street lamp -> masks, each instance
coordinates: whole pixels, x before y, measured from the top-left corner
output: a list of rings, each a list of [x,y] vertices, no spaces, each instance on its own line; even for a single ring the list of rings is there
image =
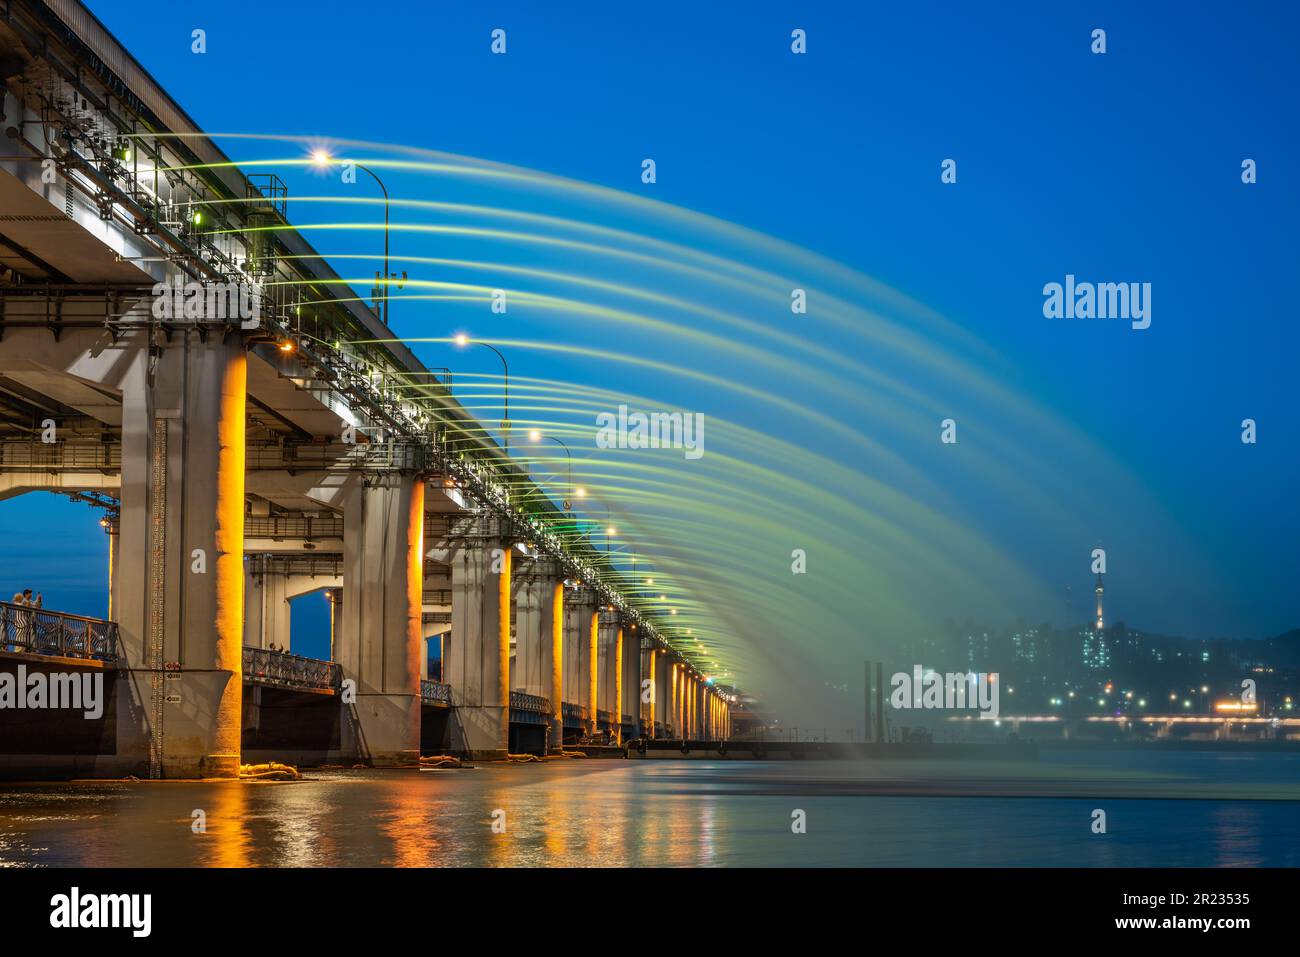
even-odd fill
[[[585,494],[585,490],[575,488],[573,484],[571,453],[566,444],[556,437],[549,435],[544,435],[539,429],[531,429],[528,434],[531,442],[537,444],[546,439],[558,444],[564,449],[568,463],[568,482],[570,494],[581,497]],[[567,497],[563,502],[563,509],[566,514],[571,510],[571,503]]]
[[[467,334],[459,333],[454,338],[456,345],[463,348],[468,345],[473,344],[484,346],[494,352],[502,362],[504,374],[503,395],[504,418],[500,424],[504,448],[508,455],[509,449],[509,431],[510,427],[508,406],[509,388],[508,364],[503,354],[493,346],[484,341],[471,339]]]
[[[387,327],[389,318],[389,282],[394,276],[390,273],[389,264],[390,204],[389,195],[385,185],[374,171],[362,164],[351,161],[346,161],[370,175],[380,187],[384,197],[384,280],[382,292],[383,322]],[[332,157],[325,150],[317,150],[312,153],[311,161],[312,165],[322,169],[335,162],[343,162]]]

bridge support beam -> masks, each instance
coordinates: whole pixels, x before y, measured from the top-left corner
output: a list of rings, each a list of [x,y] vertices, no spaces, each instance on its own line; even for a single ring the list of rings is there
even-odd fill
[[[546,695],[545,654],[549,636],[549,629],[546,617],[549,590],[548,583],[530,572],[524,575],[514,575],[512,583],[515,612],[515,653],[511,673],[512,688],[528,694],[542,696]]]
[[[613,716],[616,743],[621,744],[623,740],[623,717],[625,694],[625,677],[627,668],[624,649],[624,631],[616,619],[613,626],[614,639],[613,654]],[[631,732],[635,736],[635,727]]]
[[[172,778],[237,776],[240,760],[243,617],[243,539],[247,354],[240,340],[202,342],[195,332],[182,333],[169,345],[158,345],[153,364],[142,342],[123,381],[122,429],[123,449],[119,550],[114,570],[114,602],[130,684],[129,703],[119,717],[119,754],[143,753],[149,775]]]
[[[344,597],[340,607],[341,633],[335,633],[335,653],[345,678],[355,681],[355,701],[349,702],[346,687],[341,703],[345,710],[341,746],[346,759],[386,767],[418,761],[421,729],[420,664],[422,601],[424,483],[413,476],[388,472],[350,493],[344,508]]]
[[[622,709],[631,716],[631,734],[634,739],[642,736],[644,724],[641,682],[642,682],[642,657],[638,632],[629,624],[621,626],[621,649],[623,664],[621,687]]]
[[[561,572],[549,560],[535,559],[529,564],[526,574],[514,576],[516,636],[518,672],[512,674],[514,687],[527,693],[548,698],[552,707],[548,722],[549,748],[556,751],[560,748],[563,738],[561,707],[563,688],[562,674],[564,589]]]
[[[601,702],[599,693],[600,683],[600,611],[598,606],[591,608],[586,626],[586,666],[588,719],[587,726],[588,735],[594,738],[598,730],[598,710]]]
[[[549,744],[552,751],[557,752],[563,750],[564,734],[563,703],[564,689],[564,654],[565,590],[562,580],[557,579],[549,585],[548,625],[549,651],[545,659],[549,676],[548,693],[551,707]]]
[[[617,615],[608,611],[598,613],[597,668],[597,697],[598,707],[610,713],[610,729],[613,735],[613,740],[618,740],[620,733],[621,714],[619,713],[618,690],[618,624]]]
[[[647,692],[648,701],[644,702],[642,706],[646,724],[645,736],[653,739],[657,738],[656,724],[658,704],[657,649],[652,648],[644,653],[645,661],[645,679],[648,683]]]
[[[590,701],[592,680],[590,665],[592,638],[592,622],[595,611],[594,602],[589,592],[580,589],[568,597],[565,608],[565,635],[563,653],[564,680],[563,689],[570,703],[586,709],[587,717],[583,724],[585,732],[590,733],[595,716],[594,704]]]
[[[287,592],[287,579],[285,575],[255,571],[246,562],[244,644],[249,647],[264,648],[276,647],[288,650],[290,646],[290,609]]]
[[[452,748],[476,759],[502,758],[509,752],[510,630],[512,547],[482,520],[472,534],[454,537],[430,551],[429,557],[450,567],[452,602],[452,640],[447,651],[446,680],[452,687]]]

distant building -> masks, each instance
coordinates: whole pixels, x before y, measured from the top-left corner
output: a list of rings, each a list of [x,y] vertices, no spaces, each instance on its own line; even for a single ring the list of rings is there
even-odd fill
[[[1111,662],[1111,653],[1110,644],[1105,633],[1099,629],[1083,629],[1080,634],[1082,639],[1082,661],[1085,668],[1092,670],[1108,668]]]

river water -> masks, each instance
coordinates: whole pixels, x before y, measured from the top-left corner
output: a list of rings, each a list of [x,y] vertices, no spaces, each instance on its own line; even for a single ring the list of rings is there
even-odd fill
[[[1038,762],[582,760],[443,771],[316,771],[290,783],[88,783],[0,785],[0,866],[612,866],[1300,866],[1300,765],[1285,753],[1044,752]],[[1096,808],[1106,812],[1106,834],[1091,830]],[[803,834],[792,828],[801,810],[807,825]]]

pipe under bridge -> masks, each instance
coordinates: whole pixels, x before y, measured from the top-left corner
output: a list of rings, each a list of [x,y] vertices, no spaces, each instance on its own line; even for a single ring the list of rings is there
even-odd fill
[[[620,585],[610,560],[565,529],[564,515],[452,397],[449,376],[427,368],[379,319],[386,289],[372,305],[355,300],[338,276],[288,222],[286,190],[274,175],[244,176],[78,0],[8,0],[0,15],[0,499],[46,490],[81,497],[106,509],[108,615],[100,621],[8,608],[0,667],[93,669],[111,682],[111,706],[92,728],[69,728],[41,743],[38,723],[20,740],[0,740],[0,774],[74,773],[176,778],[237,775],[253,700],[313,698],[314,718],[338,727],[322,737],[330,760],[378,765],[408,764],[433,746],[481,758],[508,754],[513,726],[543,729],[542,747],[558,748],[577,735],[724,737],[730,719],[721,697]],[[331,597],[330,657],[315,663],[290,655],[288,602],[317,589]],[[442,672],[434,682],[425,667],[435,640]]]

